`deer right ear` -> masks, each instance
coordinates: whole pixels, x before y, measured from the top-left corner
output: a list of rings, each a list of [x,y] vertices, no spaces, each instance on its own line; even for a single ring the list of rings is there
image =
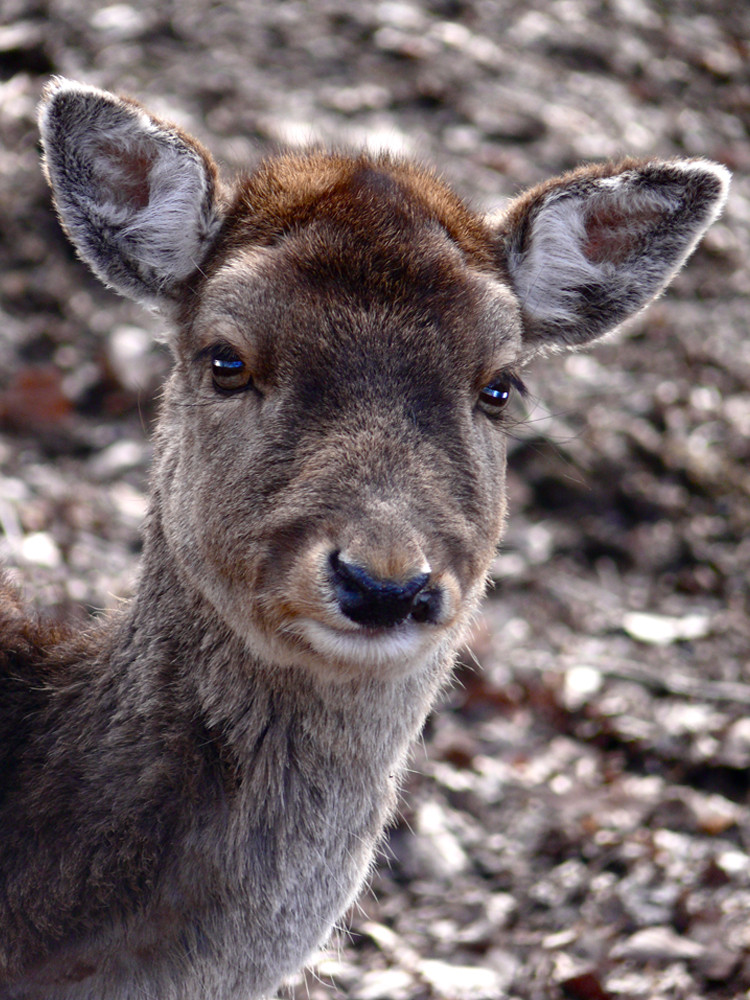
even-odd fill
[[[217,170],[212,158],[198,143],[175,127],[155,119],[134,102],[88,86],[57,78],[45,90],[39,116],[44,156],[44,167],[63,226],[80,254],[102,280],[125,295],[152,306],[168,308],[175,287],[199,267],[219,228],[221,217],[216,197]]]
[[[581,345],[598,338],[640,310],[666,286],[722,209],[729,185],[729,172],[720,164],[699,160],[633,161],[583,168],[535,188],[514,203],[496,226],[503,263],[521,305],[528,354]]]

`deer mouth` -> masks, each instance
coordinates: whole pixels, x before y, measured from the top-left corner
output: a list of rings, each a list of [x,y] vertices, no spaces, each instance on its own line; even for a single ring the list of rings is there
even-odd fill
[[[318,654],[332,661],[360,666],[369,665],[377,667],[400,664],[406,672],[412,665],[421,664],[433,643],[432,638],[421,624],[410,618],[394,625],[354,625],[350,628],[340,628],[308,617],[298,623],[298,632]]]

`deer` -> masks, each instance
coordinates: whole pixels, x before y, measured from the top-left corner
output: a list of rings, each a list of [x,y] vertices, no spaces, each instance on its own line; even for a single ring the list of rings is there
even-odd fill
[[[275,153],[241,176],[226,181],[203,144],[135,101],[80,83],[54,77],[39,106],[44,166],[61,224],[81,257],[108,286],[161,314],[174,363],[159,407],[139,581],[130,602],[82,630],[50,622],[31,612],[8,578],[0,585],[0,992],[4,1000],[253,1000],[273,995],[322,947],[362,889],[393,811],[410,748],[445,685],[481,601],[506,519],[505,473],[509,402],[524,391],[523,372],[535,356],[585,347],[614,329],[660,294],[725,204],[729,172],[706,159],[629,159],[580,167],[521,193],[499,215],[477,212],[430,168],[383,152],[294,149]]]

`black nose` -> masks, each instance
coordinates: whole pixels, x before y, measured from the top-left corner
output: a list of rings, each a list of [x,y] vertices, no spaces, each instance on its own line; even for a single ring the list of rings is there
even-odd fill
[[[341,612],[351,620],[366,627],[391,627],[403,622],[411,615],[415,620],[423,622],[436,622],[440,609],[440,594],[438,590],[428,588],[430,578],[428,573],[421,573],[404,582],[373,578],[363,567],[343,561],[337,552],[330,556],[330,577]]]

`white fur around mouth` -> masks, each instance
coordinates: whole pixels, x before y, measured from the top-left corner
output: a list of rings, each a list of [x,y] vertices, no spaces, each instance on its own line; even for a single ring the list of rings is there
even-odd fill
[[[311,619],[306,619],[299,623],[299,631],[319,654],[343,662],[380,665],[400,661],[412,661],[424,649],[426,637],[424,631],[418,624],[408,621],[392,628],[376,630],[362,629],[355,631],[342,631]]]

